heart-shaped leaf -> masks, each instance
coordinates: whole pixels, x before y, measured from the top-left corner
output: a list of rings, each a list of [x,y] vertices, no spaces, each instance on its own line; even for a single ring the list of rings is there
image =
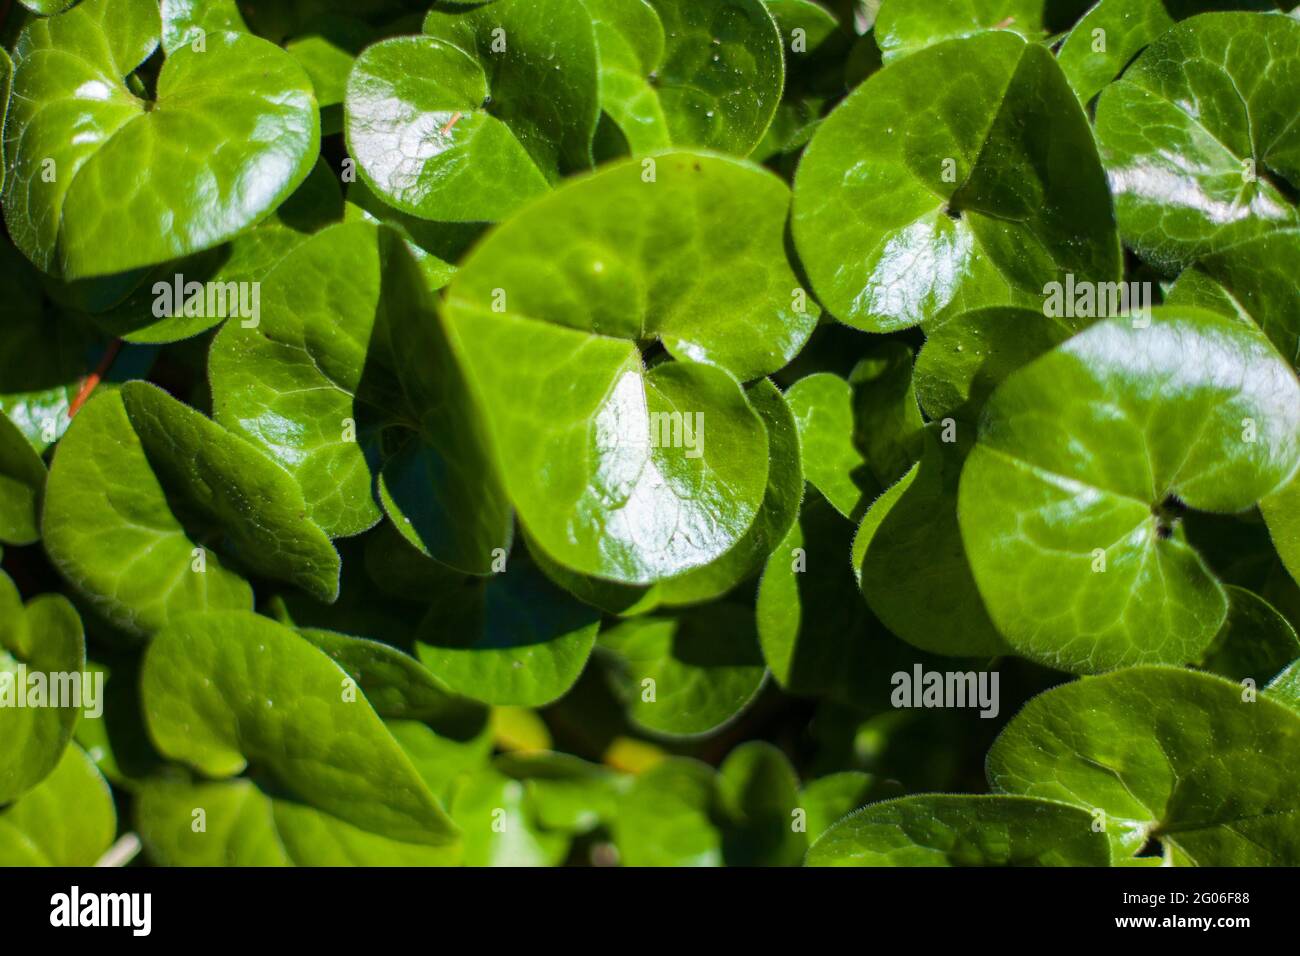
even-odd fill
[[[1296,226],[1300,216],[1289,196],[1300,181],[1300,128],[1294,123],[1294,104],[1300,96],[1300,23],[1282,14],[1208,13],[1181,22],[1158,37],[1121,77],[1101,94],[1096,110],[1096,136],[1110,181],[1123,240],[1142,258],[1162,271],[1175,272],[1200,258],[1284,225]]]
[[[920,461],[872,504],[862,521],[854,541],[854,562],[866,602],[893,634],[930,653],[960,656],[998,655],[1007,649],[989,617],[971,573],[958,524],[957,499],[961,468],[974,436],[943,441],[941,425],[933,424],[924,431],[924,453]]]
[[[466,260],[447,291],[447,316],[458,355],[487,418],[487,431],[510,498],[530,536],[554,561],[582,574],[633,584],[649,583],[706,564],[734,547],[754,520],[766,487],[768,441],[764,427],[735,379],[749,380],[781,367],[808,337],[817,316],[799,308],[803,295],[785,257],[782,235],[789,194],[773,176],[741,162],[695,153],[676,153],[614,166],[566,185],[490,233]],[[638,348],[658,340],[676,360],[646,367]],[[525,367],[505,357],[524,354],[543,358]]]
[[[641,727],[666,736],[695,736],[709,733],[734,719],[753,700],[763,683],[766,673],[759,647],[751,609],[736,604],[715,603],[670,616],[646,616],[623,621],[601,633],[598,644],[610,662],[610,676],[616,692],[627,705],[630,718]]]
[[[280,624],[247,612],[213,612],[184,618],[156,635],[148,650],[142,674],[143,701],[150,733],[162,754],[189,764],[209,777],[231,777],[249,768],[269,774],[296,798],[361,829],[397,840],[439,847],[456,841],[456,831],[366,699],[348,691],[353,679],[313,645]]]
[[[94,865],[111,844],[116,833],[117,815],[109,786],[88,756],[75,744],[66,748],[54,771],[37,786],[0,811],[0,866],[35,866],[88,867]]]
[[[66,13],[28,24],[15,47],[14,103],[5,128],[9,173],[3,209],[9,233],[21,250],[44,271],[71,279],[117,273],[189,255],[230,239],[272,211],[309,173],[319,148],[319,122],[309,80],[292,58],[266,41],[246,33],[209,33],[201,53],[190,44],[171,51],[158,76],[154,100],[137,98],[124,80],[158,46],[162,23],[154,0],[87,0]],[[172,157],[143,187],[123,193],[119,184],[138,181],[137,168],[142,159],[160,154]]]
[[[1009,376],[986,403],[978,442],[965,463],[958,494],[962,538],[982,597],[996,628],[1019,653],[1051,666],[1082,673],[1142,662],[1186,663],[1198,659],[1223,622],[1228,606],[1222,588],[1187,541],[1178,517],[1188,508],[1219,513],[1244,510],[1282,485],[1300,462],[1300,381],[1259,330],[1238,320],[1197,309],[1162,307],[1146,323],[1114,318],[1097,324]]]
[[[394,38],[372,45],[359,56],[348,79],[345,114],[348,145],[363,178],[380,197],[398,209],[423,218],[458,222],[500,220],[529,200],[546,192],[560,175],[591,166],[591,143],[600,109],[594,27],[582,5],[558,0],[502,0],[471,9],[433,9],[425,23],[426,36]]]
[[[1046,284],[1071,274],[1088,281],[1114,281],[1120,270],[1119,248],[1106,182],[1085,116],[1049,51],[1003,31],[943,43],[890,65],[867,80],[824,121],[805,152],[795,182],[793,232],[801,258],[821,302],[842,322],[870,331],[891,331],[975,307],[1012,304],[1036,305]]]
[[[45,594],[24,605],[9,576],[0,571],[0,738],[6,742],[0,757],[0,804],[13,800],[40,782],[57,766],[81,713],[103,703],[96,696],[94,686],[85,686],[85,648],[80,618],[70,603],[60,595]]]
[[[1150,840],[1159,841],[1169,862],[1207,866],[1294,865],[1300,858],[1300,802],[1296,776],[1300,771],[1300,716],[1264,696],[1257,699],[1229,680],[1176,668],[1139,667],[1079,680],[1050,690],[1028,703],[995,741],[988,758],[989,780],[996,789],[1073,804],[1101,822],[1117,856],[1132,856]]]
[[[807,866],[1108,866],[1111,853],[1104,834],[1093,831],[1091,814],[1059,802],[1014,796],[918,795],[868,805],[832,827],[808,852]]]
[[[634,156],[675,145],[707,148],[743,156],[749,154],[764,136],[781,96],[784,71],[780,36],[762,0],[585,0],[595,25],[600,64],[601,106]]]
[[[1176,4],[1163,0],[1100,0],[1071,29],[1058,51],[1058,61],[1081,101],[1086,103],[1123,71],[1139,52],[1180,20],[1192,15],[1212,10],[1237,9],[1272,10],[1278,5],[1272,0],[1180,0]]]
[[[550,703],[565,693],[581,674],[595,642],[600,614],[561,591],[540,572],[523,550],[511,557],[505,571],[467,580],[450,574],[439,590],[426,596],[432,600],[418,633],[417,653],[421,662],[452,692],[488,703],[535,707]]]

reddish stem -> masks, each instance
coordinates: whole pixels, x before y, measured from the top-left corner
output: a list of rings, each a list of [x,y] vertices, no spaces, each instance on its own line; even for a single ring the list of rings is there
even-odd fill
[[[108,347],[95,370],[85,378],[77,394],[69,406],[68,411],[69,420],[75,416],[91,395],[104,376],[108,373],[123,345],[122,339],[115,339]]]
[[[445,134],[449,133],[453,126],[461,119],[463,114],[459,111],[456,111],[445,125],[441,128],[440,132],[445,135]]]

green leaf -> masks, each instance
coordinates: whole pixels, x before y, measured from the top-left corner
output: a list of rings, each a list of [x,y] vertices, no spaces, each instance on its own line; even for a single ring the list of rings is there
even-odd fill
[[[931,420],[955,419],[960,422],[975,424],[985,403],[996,387],[1012,372],[1065,341],[1075,331],[1067,321],[1045,315],[1040,311],[1018,308],[989,308],[960,313],[929,329],[925,345],[917,357],[915,372],[917,397]]]
[[[849,558],[854,526],[816,492],[806,496],[799,520],[772,554],[760,580],[755,611],[762,654],[776,681],[791,694],[828,696],[847,701],[861,700],[869,676],[877,672],[869,637],[878,629],[860,595]]]
[[[1300,656],[1300,641],[1293,626],[1269,603],[1254,593],[1236,586],[1225,588],[1229,601],[1229,612],[1222,627],[1200,663],[1201,668],[1239,682],[1249,678],[1260,686],[1272,679],[1293,660]]]
[[[1294,580],[1300,583],[1300,474],[1296,475],[1288,484],[1260,502],[1260,509],[1265,519],[1276,551]]]
[[[545,830],[538,819],[536,805],[524,782],[513,779],[490,768],[462,780],[451,803],[452,816],[464,834],[466,866],[557,866],[568,856],[569,834]]]
[[[913,354],[911,349],[900,341],[875,341],[849,375],[849,383],[853,390],[854,443],[861,451],[880,488],[887,487],[904,475],[920,457],[923,443],[921,434],[924,424],[913,381]]]
[[[160,7],[161,23],[161,42],[164,50],[169,56],[180,48],[194,44],[206,45],[206,34],[213,32],[250,32],[240,12],[235,0],[161,0]]]
[[[1116,856],[1131,856],[1150,840],[1160,841],[1168,861],[1206,866],[1251,865],[1295,865],[1300,856],[1296,775],[1300,764],[1300,716],[1265,697],[1247,700],[1240,686],[1221,678],[1175,668],[1141,667],[1083,679],[1050,690],[1031,701],[1008,725],[989,752],[988,775],[995,789],[1074,804],[1103,822]]]
[[[943,43],[893,63],[868,79],[822,123],[806,151],[795,180],[793,232],[799,254],[822,304],[842,322],[868,331],[891,331],[977,307],[1037,304],[1046,284],[1071,274],[1086,281],[1113,281],[1119,277],[1120,251],[1105,180],[1087,120],[1050,53],[1003,31]]]
[[[1300,382],[1260,331],[1242,322],[1197,309],[1166,307],[1155,310],[1148,323],[1116,318],[1096,324],[1008,377],[986,403],[979,438],[963,469],[959,495],[960,526],[974,576],[992,621],[1020,654],[1061,669],[1082,673],[1142,662],[1186,663],[1198,659],[1222,624],[1228,605],[1221,586],[1188,543],[1179,519],[1186,508],[1212,512],[1243,511],[1285,482],[1300,460]]]
[[[151,781],[138,791],[136,808],[137,825],[150,860],[164,866],[442,866],[458,861],[460,846],[434,846],[406,843],[358,828],[319,809],[264,791],[252,780],[238,779],[218,782]],[[204,829],[195,831],[196,812],[201,811]]]
[[[786,398],[797,425],[804,472],[808,481],[846,518],[855,519],[862,514],[878,489],[864,457],[854,443],[853,391],[849,384],[837,375],[822,372],[799,379],[787,392]]]
[[[77,391],[80,379],[95,362],[95,337],[85,321],[64,310],[46,296],[39,273],[10,242],[0,240],[0,287],[6,289],[4,335],[0,337],[0,409],[41,454],[65,431],[69,422],[66,412]]]
[[[1274,0],[1182,0],[1174,4],[1161,0],[1100,0],[1072,28],[1059,49],[1058,61],[1081,101],[1086,103],[1121,73],[1139,52],[1180,20],[1190,15],[1216,9],[1241,9],[1270,10],[1276,7]]]
[[[722,837],[716,820],[719,800],[715,770],[706,765],[687,758],[669,758],[635,777],[631,786],[620,800],[613,826],[614,837],[623,865],[631,867],[660,866],[720,866],[722,861]]]
[[[561,591],[544,576],[522,550],[513,555],[504,571],[484,577],[460,579],[450,575],[444,586],[426,597],[433,599],[418,630],[417,655],[438,681],[452,692],[488,703],[533,707],[548,704],[564,694],[581,675],[596,639],[600,614]]]
[[[1107,866],[1111,860],[1105,834],[1092,831],[1092,817],[1078,808],[1051,801],[1012,796],[918,795],[873,804],[856,812],[831,828],[809,851],[806,866]]]
[[[161,752],[212,777],[231,777],[249,768],[270,775],[294,797],[352,825],[395,840],[441,847],[456,840],[455,830],[407,758],[364,697],[344,698],[351,678],[327,656],[287,628],[248,612],[215,612],[185,618],[156,635],[147,652],[142,676],[143,700],[150,733]]]
[[[198,545],[175,515],[118,393],[97,394],[79,413],[56,450],[47,484],[42,520],[45,549],[54,565],[100,614],[118,628],[134,634],[150,634],[181,614],[208,609],[247,609],[252,607],[252,593],[247,581],[224,565],[218,554],[203,553],[205,571],[195,572]]]
[[[524,783],[539,825],[544,828],[575,834],[589,833],[613,819],[617,797],[629,781],[625,775],[617,774],[605,767],[587,762],[569,754],[554,752],[531,752],[500,755],[494,764],[498,770]]]
[[[149,269],[137,286],[124,300],[92,317],[97,329],[132,343],[166,343],[191,338],[228,319],[237,319],[242,328],[256,328],[262,319],[261,283],[273,267],[314,232],[338,220],[342,214],[342,196],[337,179],[323,159],[318,160],[305,181],[273,214],[224,245]]]
[[[118,273],[195,253],[230,239],[271,212],[308,174],[319,148],[319,122],[309,80],[293,59],[270,43],[247,33],[216,32],[207,35],[203,53],[185,45],[171,52],[158,75],[155,100],[139,99],[123,80],[157,48],[161,27],[158,6],[151,0],[87,0],[65,14],[28,24],[15,47],[14,102],[6,128],[10,168],[4,203],[5,220],[14,242],[41,270],[70,279]],[[141,187],[125,193],[114,185],[139,181],[138,164],[161,154],[169,158]]]
[[[1111,184],[1122,238],[1141,258],[1164,272],[1176,272],[1199,258],[1300,219],[1289,194],[1300,182],[1300,130],[1294,122],[1294,104],[1300,95],[1300,23],[1282,14],[1208,13],[1179,23],[1158,37],[1121,77],[1101,94],[1096,111],[1096,136]]]
[[[1300,713],[1300,659],[1276,676],[1266,689],[1269,698]]]
[[[679,606],[716,599],[756,575],[797,519],[803,494],[804,483],[796,422],[784,397],[768,379],[761,379],[746,389],[746,397],[765,425],[769,442],[769,465],[766,489],[757,516],[738,544],[708,565],[661,582],[652,589],[652,599],[665,606]]]
[[[85,646],[80,618],[71,604],[59,594],[45,594],[31,600],[25,607],[9,576],[0,571],[0,737],[6,744],[0,755],[0,804],[13,800],[46,778],[56,767],[68,743],[81,712],[103,702],[94,698],[95,687],[85,685]]]
[[[46,468],[41,457],[14,423],[0,410],[0,542],[17,545],[32,544],[41,538],[38,520],[39,505],[46,479]]]
[[[393,453],[383,467],[381,499],[403,535],[437,560],[470,573],[488,572],[495,548],[510,546],[510,514],[485,455],[476,418],[415,258],[396,232],[364,221],[327,228],[287,256],[266,279],[264,319],[256,329],[229,322],[214,341],[210,361],[216,420],[251,441],[286,468],[302,486],[312,518],[333,536],[347,536],[371,527],[380,515],[372,488],[382,455],[381,434]]]
[[[782,235],[789,194],[776,178],[745,163],[702,154],[676,153],[616,165],[566,185],[490,233],[466,260],[447,291],[447,314],[454,344],[487,420],[487,429],[507,490],[529,535],[551,559],[576,572],[630,584],[650,583],[708,563],[736,545],[757,515],[767,481],[768,436],[738,384],[779,368],[798,351],[817,318],[796,308],[802,293],[785,257]],[[637,345],[648,347],[658,340],[676,360],[646,367]]]
[[[354,679],[367,700],[382,718],[421,720],[441,724],[472,726],[482,722],[485,712],[480,706],[448,695],[428,671],[413,657],[386,643],[317,628],[302,628],[297,632],[327,655]]]
[[[622,621],[600,634],[598,643],[610,662],[610,677],[617,694],[626,704],[631,721],[651,732],[671,737],[708,735],[736,718],[753,701],[764,681],[766,672],[759,649],[752,611],[745,606],[717,602],[671,616],[647,616]]]
[[[842,771],[813,780],[804,785],[799,795],[799,807],[805,811],[807,840],[811,844],[821,837],[832,825],[852,811],[866,803],[875,783],[870,775],[857,771]]]
[[[911,644],[932,653],[957,656],[998,655],[1007,649],[989,617],[970,569],[958,522],[958,489],[962,466],[973,439],[959,436],[952,442],[943,441],[941,425],[933,424],[924,431],[924,455],[912,469],[875,501],[862,520],[853,544],[854,563],[867,604],[891,632]]]
[[[1044,40],[1071,22],[1071,13],[1077,14],[1087,7],[1087,0],[1062,3],[1055,0],[909,0],[905,2],[890,0],[881,4],[874,31],[886,63],[946,40],[972,36],[987,31],[1006,30],[1029,40]]]
[[[1248,319],[1263,329],[1278,349],[1295,367],[1300,368],[1300,320],[1294,307],[1294,277],[1300,269],[1300,230],[1280,229],[1203,257],[1192,267],[1181,274],[1166,296],[1166,303],[1172,305],[1193,305]]]
[[[590,167],[599,96],[594,32],[584,7],[561,0],[502,0],[467,10],[432,10],[425,24],[425,36],[395,38],[372,45],[360,54],[347,81],[345,124],[349,149],[364,180],[379,196],[399,210],[423,218],[457,222],[498,220],[544,192],[563,174]]]
[[[245,565],[262,575],[296,584],[320,600],[330,602],[338,595],[340,559],[325,533],[306,517],[306,506],[299,488],[286,472],[246,442],[149,383],[129,382],[119,392],[129,421],[155,474],[174,498],[224,535],[229,552]]]
[[[67,747],[53,772],[36,787],[0,811],[0,866],[38,866],[91,867],[111,845],[116,833],[116,812],[109,787],[90,759],[78,746]]]
[[[2,130],[7,112],[13,76],[13,63],[6,51],[0,48],[0,130]],[[5,160],[5,143],[0,138],[0,192],[3,192],[7,167]]]
[[[635,156],[673,145],[705,148],[742,156],[749,154],[764,136],[781,96],[784,74],[780,35],[762,0],[589,0],[599,45],[602,107]]]
[[[717,777],[721,804],[729,818],[724,837],[724,856],[728,866],[796,866],[801,862],[808,845],[805,833],[797,828],[799,803],[798,779],[788,759],[782,751],[765,741],[750,740],[735,748],[720,766]]]

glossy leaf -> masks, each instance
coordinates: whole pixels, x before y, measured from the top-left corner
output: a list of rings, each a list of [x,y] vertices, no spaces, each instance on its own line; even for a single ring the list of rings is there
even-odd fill
[[[945,40],[972,36],[986,31],[1005,30],[1030,40],[1043,40],[1069,23],[1068,14],[1081,12],[1087,5],[1087,0],[1061,3],[1050,0],[911,0],[907,2],[888,0],[881,5],[875,26],[875,34],[886,62],[905,56]]]
[[[831,828],[808,852],[807,866],[1105,866],[1111,861],[1105,834],[1093,831],[1091,816],[1078,808],[1052,801],[1009,796],[919,795],[874,804],[859,810]]]
[[[1123,240],[1143,259],[1167,273],[1182,269],[1198,258],[1280,227],[1296,225],[1300,217],[1288,195],[1300,180],[1300,131],[1294,123],[1294,104],[1300,94],[1300,23],[1281,14],[1209,13],[1181,22],[1162,34],[1099,98],[1096,114],[1097,139],[1110,181]]]
[[[111,392],[95,396],[79,413],[57,448],[47,484],[42,520],[45,547],[52,562],[94,608],[115,626],[135,634],[151,634],[179,615],[207,609],[250,609],[253,597],[248,583],[213,553],[202,553],[204,571],[194,571],[201,546],[176,517],[119,394]]]
[[[1297,475],[1284,487],[1261,501],[1260,508],[1266,520],[1275,549],[1293,579],[1300,583],[1300,475]]]
[[[1087,102],[1120,74],[1139,52],[1180,20],[1191,15],[1211,10],[1236,9],[1272,10],[1277,5],[1271,0],[1182,0],[1174,4],[1163,0],[1100,0],[1072,28],[1059,48],[1058,61],[1081,101]]]
[[[924,434],[924,453],[920,461],[872,504],[862,521],[854,541],[854,562],[864,597],[874,613],[895,635],[928,652],[957,656],[996,655],[1007,648],[990,619],[973,578],[958,524],[957,499],[960,474],[972,438],[943,441],[941,426],[931,425]]]
[[[0,811],[0,866],[38,866],[91,867],[109,847],[116,833],[116,813],[109,787],[93,763],[79,747],[73,745],[66,748],[54,771],[37,786]]]
[[[650,160],[617,164],[557,191],[493,231],[470,255],[447,290],[447,315],[454,345],[485,416],[489,439],[511,500],[531,538],[556,562],[579,573],[629,584],[646,584],[708,563],[734,547],[754,520],[766,486],[768,441],[763,424],[736,383],[779,368],[796,352],[815,324],[814,313],[797,311],[797,283],[786,260],[782,236],[788,194],[779,180],[744,163],[701,154],[673,153]],[[676,360],[646,368],[638,348],[658,340]],[[533,358],[526,369],[508,357],[526,352]]]
[[[1300,754],[1300,717],[1264,696],[1247,702],[1240,685],[1217,677],[1174,668],[1139,667],[1068,683],[1034,699],[1015,717],[995,743],[988,758],[989,779],[996,789],[1074,804],[1102,820],[1116,856],[1132,856],[1151,839],[1160,841],[1168,860],[1196,865],[1294,865],[1300,853],[1295,817],[1300,811],[1294,778]]]
[[[104,703],[95,698],[94,687],[84,685],[85,649],[81,620],[70,603],[60,595],[48,594],[32,599],[25,607],[11,579],[0,571],[0,738],[6,742],[0,757],[0,804],[13,800],[35,786],[56,768],[82,711]]]
[[[309,80],[292,58],[268,42],[246,33],[209,33],[201,53],[190,44],[173,50],[158,75],[156,98],[145,102],[123,80],[158,46],[161,25],[158,7],[150,0],[88,0],[62,15],[28,24],[16,46],[15,97],[5,132],[10,168],[4,203],[6,225],[17,246],[43,270],[69,278],[107,275],[178,258],[225,242],[272,211],[307,176],[319,147],[319,122]],[[168,154],[166,173],[149,177],[143,187],[124,193],[113,185],[137,181],[136,168],[143,159]]]
[[[596,639],[600,614],[561,591],[537,570],[526,554],[516,553],[501,572],[482,578],[452,579],[435,594],[418,632],[417,656],[443,686],[458,694],[488,703],[538,707],[564,695],[582,672]]]
[[[296,798],[359,828],[393,839],[434,846],[455,842],[455,829],[364,697],[347,698],[348,675],[322,652],[287,628],[251,613],[213,613],[185,618],[154,636],[142,674],[143,700],[150,733],[161,752],[216,778],[236,776],[251,764],[271,775]]]
[[[1224,591],[1187,540],[1178,519],[1186,508],[1215,512],[1240,512],[1286,481],[1300,460],[1300,382],[1259,331],[1236,320],[1192,308],[1158,308],[1146,328],[1120,318],[1096,324],[1008,377],[986,404],[978,442],[963,468],[959,497],[960,525],[974,576],[994,624],[1017,652],[1060,669],[1084,672],[1143,662],[1183,663],[1196,660],[1218,631],[1228,608]]]
[[[1239,587],[1231,586],[1226,589],[1229,597],[1229,612],[1223,626],[1201,663],[1202,668],[1240,682],[1250,678],[1259,686],[1269,681],[1300,655],[1300,641],[1293,626],[1274,608],[1258,595]]]
[[[953,418],[964,423],[975,424],[985,403],[996,387],[1012,372],[1065,341],[1074,331],[1066,320],[1053,318],[1039,311],[1017,308],[990,308],[961,313],[929,329],[926,342],[917,358],[915,372],[917,397],[932,421]]]
[[[871,331],[893,331],[972,308],[1014,304],[1035,305],[1045,286],[1070,274],[1091,281],[1114,281],[1119,273],[1119,248],[1105,180],[1087,120],[1049,52],[1002,31],[946,42],[896,62],[869,78],[824,121],[806,150],[795,180],[793,235],[820,302],[843,323]]]
[[[612,681],[619,696],[626,702],[630,718],[638,725],[665,736],[695,736],[709,733],[734,719],[752,701],[763,683],[766,672],[758,644],[751,610],[736,604],[716,603],[671,616],[647,616],[622,621],[600,634],[599,645],[609,656]]]
[[[791,387],[786,396],[798,428],[804,470],[808,481],[846,518],[855,519],[863,513],[876,489],[864,457],[853,441],[854,430],[852,389],[846,381],[831,373],[817,373],[799,380]]]

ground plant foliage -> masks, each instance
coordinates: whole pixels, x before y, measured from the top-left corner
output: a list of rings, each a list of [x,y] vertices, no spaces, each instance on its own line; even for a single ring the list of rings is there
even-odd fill
[[[317,866],[1300,866],[1300,9],[1258,0],[20,0],[0,4],[0,865]]]

